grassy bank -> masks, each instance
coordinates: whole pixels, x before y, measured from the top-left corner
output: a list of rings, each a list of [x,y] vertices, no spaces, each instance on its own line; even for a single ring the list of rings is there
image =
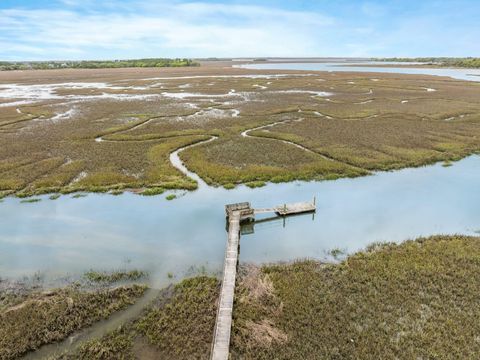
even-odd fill
[[[308,358],[333,359],[386,359],[475,358],[480,350],[478,335],[480,331],[478,293],[480,289],[480,238],[458,236],[440,237],[405,242],[400,245],[392,244],[373,246],[366,251],[352,255],[338,265],[326,265],[311,261],[302,261],[291,264],[266,266],[260,270],[247,272],[240,280],[234,315],[232,358],[261,359],[293,359]]]
[[[100,339],[94,339],[83,344],[75,351],[58,356],[54,359],[110,359],[114,358],[133,359],[208,359],[209,355],[216,313],[216,300],[219,294],[219,284],[217,279],[204,276],[199,276],[181,282],[162,291],[158,298],[147,308],[139,318],[106,335]]]
[[[14,305],[6,307],[0,312],[0,359],[15,359],[28,352],[37,349],[42,345],[62,340],[75,331],[81,329],[109,316],[116,311],[123,309],[132,304],[145,292],[147,286],[139,285],[131,285],[107,289],[88,291],[79,289],[74,286],[50,291],[36,292],[29,294],[26,298]]]
[[[378,244],[351,256],[336,264],[325,264],[307,260],[283,264],[241,267],[237,283],[230,355],[232,359],[413,359],[475,358],[480,350],[480,343],[478,339],[480,308],[477,297],[480,290],[480,238],[461,236],[436,236],[397,244]],[[146,358],[190,359],[208,359],[212,336],[220,283],[214,278],[201,276],[185,280],[163,291],[156,301],[136,320],[103,337],[83,344],[76,353],[65,355],[61,359],[107,359],[117,356],[125,359]]]

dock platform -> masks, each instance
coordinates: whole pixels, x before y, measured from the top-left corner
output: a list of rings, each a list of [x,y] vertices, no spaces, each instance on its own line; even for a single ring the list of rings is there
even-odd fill
[[[238,261],[240,238],[240,223],[243,221],[254,221],[255,214],[274,213],[280,216],[287,216],[291,215],[311,212],[315,212],[315,197],[313,202],[286,204],[272,208],[258,209],[253,209],[248,202],[226,205],[225,207],[228,224],[228,237],[226,246],[222,281],[215,326],[210,359],[215,360],[228,360],[233,309],[235,285]]]
[[[286,204],[272,208],[258,209],[254,209],[254,214],[274,213],[280,216],[285,216],[304,213],[315,212],[316,208],[315,200],[312,202],[303,202],[290,204]]]

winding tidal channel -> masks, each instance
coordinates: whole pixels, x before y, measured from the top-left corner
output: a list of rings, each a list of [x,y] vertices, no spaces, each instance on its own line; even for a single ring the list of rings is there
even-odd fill
[[[170,154],[170,162],[180,171],[198,182],[200,188],[192,192],[178,191],[176,200],[167,201],[164,196],[146,197],[128,193],[118,196],[94,194],[79,198],[63,196],[53,201],[42,195],[42,202],[23,204],[16,198],[6,198],[0,204],[0,277],[16,279],[39,274],[53,284],[66,277],[80,275],[89,269],[106,270],[133,268],[150,271],[152,289],[159,289],[186,276],[205,271],[218,273],[222,268],[226,237],[224,204],[247,201],[257,208],[267,208],[286,203],[310,200],[316,196],[317,210],[315,215],[298,216],[285,219],[275,218],[244,229],[241,242],[240,261],[259,263],[294,260],[300,258],[313,258],[331,261],[330,250],[337,249],[349,254],[378,241],[400,241],[438,234],[480,235],[480,190],[480,156],[474,155],[446,167],[441,164],[389,172],[379,172],[367,177],[318,182],[295,182],[280,184],[271,184],[254,190],[242,185],[232,190],[208,186],[199,176],[188,169],[181,159],[182,151],[216,140],[217,136],[211,135],[201,141],[176,150]],[[142,300],[130,308],[113,316],[107,321],[94,326],[76,335],[76,342],[98,336],[135,316],[154,295],[156,290],[151,290]],[[290,119],[244,130],[237,136],[254,137],[255,131],[268,129],[286,122],[303,121],[300,111],[297,119]],[[71,337],[61,343],[47,346],[30,358],[36,358],[69,347],[73,341]],[[268,141],[280,141],[308,152],[312,150],[290,141],[270,139]],[[127,132],[144,125],[153,119],[147,119],[119,132]],[[97,137],[95,142],[116,141]],[[278,69],[291,68],[284,64],[278,64]],[[324,154],[315,154],[327,158]]]
[[[280,219],[256,225],[253,233],[242,237],[240,261],[261,263],[299,258],[329,258],[328,252],[333,249],[342,249],[348,252],[356,251],[375,241],[402,241],[406,239],[435,234],[477,234],[480,230],[480,193],[477,186],[480,181],[480,156],[471,156],[445,168],[439,165],[381,173],[361,178],[319,182],[296,182],[281,184],[270,184],[262,188],[252,189],[242,186],[229,190],[201,185],[196,192],[178,192],[179,198],[169,202],[163,197],[144,197],[128,193],[121,196],[90,194],[86,197],[74,199],[66,195],[54,201],[46,199],[38,203],[22,204],[17,198],[7,198],[0,205],[0,272],[3,277],[17,278],[39,272],[49,278],[81,273],[91,268],[108,270],[129,266],[152,271],[154,285],[160,287],[170,282],[166,274],[171,271],[178,278],[200,270],[217,271],[221,269],[226,236],[224,205],[232,202],[249,201],[256,207],[268,207],[288,202],[308,200],[317,197],[317,213],[313,216],[301,216],[287,219],[285,223]],[[179,150],[170,156],[181,163]]]
[[[0,275],[5,278],[19,278],[39,273],[48,279],[80,274],[89,269],[108,270],[129,267],[151,270],[154,285],[160,287],[172,281],[166,273],[175,273],[176,280],[198,270],[220,271],[222,263],[226,236],[224,205],[231,202],[250,201],[254,207],[269,207],[285,203],[309,200],[316,196],[317,212],[315,216],[300,216],[284,220],[278,219],[256,225],[251,234],[242,236],[240,261],[260,263],[309,257],[316,258],[329,258],[329,250],[337,249],[353,252],[377,241],[402,241],[406,239],[435,234],[477,234],[480,230],[478,215],[480,211],[480,156],[471,156],[445,168],[439,164],[420,168],[378,173],[361,178],[319,182],[295,182],[283,184],[269,184],[265,187],[254,189],[240,186],[233,190],[211,187],[182,163],[181,154],[184,149],[217,140],[212,134],[210,138],[170,153],[170,160],[177,169],[198,181],[199,189],[192,192],[178,192],[175,201],[168,201],[163,197],[144,197],[129,193],[118,196],[95,194],[75,199],[65,195],[52,202],[46,195],[41,202],[25,204],[14,198],[6,198],[0,205]],[[325,64],[297,64],[254,64],[247,67],[262,68],[338,71],[383,71],[403,73],[418,73],[464,78],[471,70],[383,68],[371,68]],[[263,130],[279,124],[273,123],[243,131],[239,136],[252,137],[255,130]],[[146,119],[123,131],[127,132],[143,125],[152,119]],[[293,142],[283,141],[307,152],[311,150]],[[300,111],[297,119],[285,121],[303,121]],[[95,141],[115,141],[98,137]]]

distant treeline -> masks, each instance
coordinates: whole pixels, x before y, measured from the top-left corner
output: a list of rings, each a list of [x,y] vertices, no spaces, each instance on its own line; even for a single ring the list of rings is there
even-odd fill
[[[199,66],[199,63],[189,59],[175,59],[152,58],[148,59],[126,60],[85,61],[52,61],[18,62],[0,62],[0,71],[15,70],[32,70],[55,69],[63,69],[76,68],[89,69],[112,68],[143,67],[176,67]]]
[[[453,67],[472,68],[480,68],[480,58],[471,57],[461,58],[437,57],[426,57],[422,58],[389,58],[375,59],[378,61],[383,61],[406,62],[423,62],[429,64],[436,65]]]

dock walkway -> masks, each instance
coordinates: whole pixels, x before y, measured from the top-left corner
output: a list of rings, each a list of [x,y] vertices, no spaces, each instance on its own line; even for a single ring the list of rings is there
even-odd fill
[[[258,209],[254,209],[254,213],[257,214],[271,213],[275,213],[280,216],[284,216],[303,213],[316,211],[315,199],[313,203],[307,202],[296,203],[290,204],[286,204],[272,208]]]
[[[315,199],[313,202],[290,204],[285,204],[274,208],[264,209],[252,209],[249,203],[242,203],[226,205],[226,212],[228,224],[228,238],[226,247],[222,282],[212,345],[211,356],[211,360],[228,360],[234,298],[236,276],[238,261],[240,237],[240,222],[246,220],[254,220],[255,214],[269,213],[272,212],[280,216],[285,216],[315,211]]]
[[[233,211],[228,219],[229,224],[228,229],[228,239],[226,248],[220,297],[218,307],[214,335],[213,347],[211,357],[212,360],[223,360],[228,359],[231,328],[235,285],[238,257],[238,253],[240,234],[240,215],[238,211]]]

